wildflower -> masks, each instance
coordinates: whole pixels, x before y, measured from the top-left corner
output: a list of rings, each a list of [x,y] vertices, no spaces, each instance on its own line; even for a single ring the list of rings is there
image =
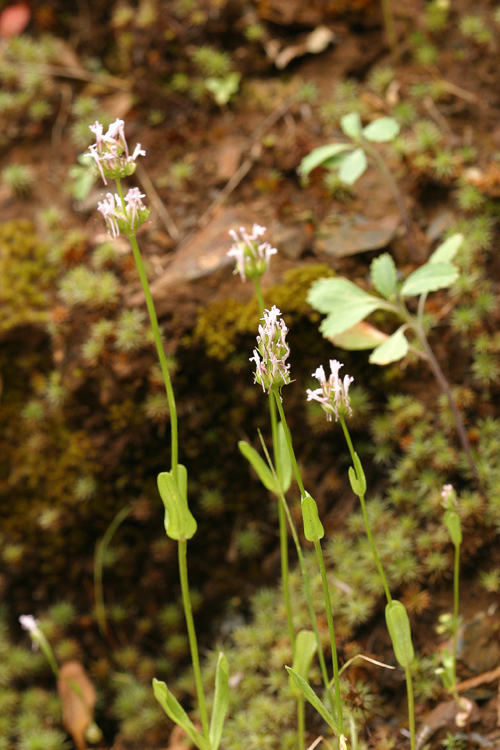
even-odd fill
[[[268,230],[264,227],[254,223],[252,230],[252,234],[248,234],[244,228],[240,226],[239,233],[231,229],[229,233],[234,241],[232,246],[226,255],[235,258],[236,266],[234,273],[239,273],[243,282],[248,278],[252,280],[258,280],[265,272],[269,267],[271,256],[277,253],[277,249],[273,247],[267,242],[259,243],[259,238]]]
[[[145,195],[140,193],[139,188],[131,188],[125,196],[124,205],[117,194],[107,193],[105,200],[98,202],[98,210],[102,213],[109,231],[113,237],[116,237],[122,232],[127,235],[134,234],[137,228],[146,221],[151,211],[141,202]]]
[[[107,185],[107,178],[118,179],[134,174],[136,167],[136,158],[140,155],[145,155],[145,152],[138,143],[130,155],[124,132],[124,121],[118,119],[110,125],[106,134],[103,133],[103,126],[97,120],[94,125],[89,127],[96,137],[96,143],[90,146],[88,153],[94,160],[105,185]]]
[[[256,366],[255,377],[255,383],[259,383],[268,394],[272,390],[280,388],[284,385],[290,383],[290,377],[289,373],[290,365],[285,363],[290,351],[285,338],[288,330],[283,319],[277,320],[282,312],[274,305],[271,310],[264,310],[264,325],[259,325],[259,334],[256,339],[258,348],[254,350],[254,356],[249,360],[255,362]]]
[[[38,626],[38,622],[33,615],[22,615],[19,617],[19,621],[23,629],[29,632],[33,640],[32,646],[33,650],[37,650],[39,643],[40,638],[43,638],[43,635],[40,630]]]
[[[307,389],[307,401],[315,400],[320,403],[327,416],[327,420],[331,421],[333,414],[337,422],[338,417],[344,413],[352,414],[349,398],[349,387],[353,380],[349,375],[345,375],[343,382],[339,377],[339,370],[343,365],[336,360],[330,360],[331,374],[327,381],[323,366],[318,367],[313,376],[318,379],[321,387],[315,390]]]
[[[446,509],[450,509],[457,506],[458,504],[456,493],[452,485],[449,484],[444,485],[441,493],[442,501],[442,506]]]

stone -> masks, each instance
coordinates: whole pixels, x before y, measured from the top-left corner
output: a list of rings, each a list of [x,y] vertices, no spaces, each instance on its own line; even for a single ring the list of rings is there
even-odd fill
[[[350,256],[358,253],[385,248],[396,235],[400,219],[399,215],[389,215],[377,220],[369,220],[364,217],[358,216],[346,220],[337,226],[326,226],[322,228],[326,235],[317,241],[314,249],[317,254],[323,252],[338,258]]]

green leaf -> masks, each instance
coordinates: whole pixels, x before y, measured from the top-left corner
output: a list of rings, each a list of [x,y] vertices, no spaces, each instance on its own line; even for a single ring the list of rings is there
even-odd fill
[[[337,736],[340,734],[337,724],[325,706],[320,699],[304,679],[291,668],[287,666],[284,666],[304,696],[318,712],[327,723]]]
[[[275,494],[278,494],[278,489],[274,478],[269,468],[262,458],[252,446],[245,441],[239,441],[238,446],[240,451],[253,467],[262,483],[267,489]]]
[[[309,290],[307,297],[308,303],[315,309],[322,313],[331,313],[336,312],[337,308],[345,302],[353,302],[357,305],[369,301],[378,305],[381,300],[366,292],[352,282],[342,277],[331,277],[321,279],[313,283]]]
[[[392,642],[395,655],[398,662],[404,668],[408,667],[414,659],[414,652],[412,643],[410,623],[406,610],[403,604],[397,600],[393,600],[386,605],[385,614],[387,626]]]
[[[339,178],[347,185],[353,185],[359,177],[363,174],[367,167],[367,160],[365,152],[361,147],[351,152],[342,162],[339,168],[338,173]]]
[[[462,534],[460,518],[456,512],[451,510],[447,510],[444,515],[444,522],[448,530],[452,542],[455,547],[460,547],[462,540]]]
[[[187,501],[187,472],[184,466],[178,464],[178,481],[176,482],[173,477],[172,472],[163,472],[159,474],[157,480],[159,492],[165,508],[165,529],[167,534],[171,539],[178,540],[184,540],[191,539],[197,531],[197,523],[189,509]]]
[[[371,325],[365,322],[358,322],[358,323],[341,333],[331,338],[331,340],[334,345],[347,350],[359,350],[372,349],[388,338],[387,334],[380,331]]]
[[[305,177],[314,169],[322,164],[329,159],[334,157],[347,150],[351,150],[352,146],[348,144],[336,143],[331,143],[313,149],[301,162],[297,170],[300,176]]]
[[[308,676],[312,660],[317,650],[317,643],[315,635],[312,631],[300,630],[296,637],[294,648],[293,671],[307,681]],[[300,690],[289,674],[290,683],[292,688],[292,692],[296,695],[300,695]]]
[[[293,473],[293,469],[290,454],[286,440],[284,426],[281,422],[278,423],[277,456],[277,472],[283,494],[287,492],[291,485]]]
[[[165,683],[153,678],[152,684],[155,697],[160,704],[167,715],[172,721],[183,729],[194,744],[201,750],[211,750],[210,744],[203,735],[199,733],[178,701],[168,689]]]
[[[369,362],[373,364],[384,365],[397,361],[405,356],[408,352],[409,348],[409,344],[401,327],[383,343],[376,347],[369,358]]]
[[[329,315],[323,320],[320,326],[320,331],[325,338],[331,339],[346,330],[350,328],[379,307],[379,305],[368,300],[362,303],[353,300],[343,302],[337,307],[336,312]]]
[[[382,117],[368,124],[363,130],[363,136],[368,140],[374,142],[386,142],[391,141],[400,133],[400,125],[396,120],[390,117]]]
[[[224,77],[210,77],[205,79],[204,84],[206,88],[213,96],[216,102],[220,106],[225,105],[238,90],[240,82],[241,76],[238,72],[233,71],[229,73]]]
[[[408,276],[403,285],[400,291],[401,296],[410,296],[422,294],[451,286],[458,279],[459,271],[455,266],[449,263],[426,263]]]
[[[319,518],[317,504],[307,491],[305,496],[301,498],[301,508],[303,520],[304,531],[304,535],[307,541],[316,542],[323,538],[324,534],[324,528]]]
[[[365,474],[360,460],[358,454],[354,451],[353,457],[354,467],[356,474],[361,492],[364,495],[366,492],[367,486]]]
[[[370,269],[373,283],[377,291],[386,299],[390,299],[396,295],[397,289],[397,271],[392,255],[385,253],[373,260]]]
[[[455,233],[446,240],[440,245],[436,249],[429,258],[428,263],[434,264],[437,263],[450,263],[454,258],[464,240],[463,234],[459,233]]]
[[[360,117],[358,113],[351,113],[342,117],[340,121],[340,125],[345,135],[353,139],[358,139],[362,132],[362,126]]]
[[[229,665],[227,659],[224,654],[220,651],[216,669],[214,699],[210,724],[209,734],[211,750],[218,750],[221,739],[229,703],[229,687],[228,683],[229,671]]]

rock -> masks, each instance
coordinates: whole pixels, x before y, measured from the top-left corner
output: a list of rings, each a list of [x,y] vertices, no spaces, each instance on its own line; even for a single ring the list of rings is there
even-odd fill
[[[217,184],[228,182],[239,168],[244,145],[242,141],[236,139],[226,138],[216,152],[214,158],[217,166],[216,179]]]
[[[309,244],[309,239],[302,225],[284,226],[280,222],[276,221],[269,226],[269,241],[282,255],[293,260],[299,259],[308,248]]]
[[[338,258],[349,256],[362,252],[384,248],[389,244],[396,234],[400,219],[399,215],[389,215],[379,220],[371,220],[358,216],[353,219],[348,219],[338,226],[322,227],[327,236],[317,241],[315,249],[316,253],[323,252]]]

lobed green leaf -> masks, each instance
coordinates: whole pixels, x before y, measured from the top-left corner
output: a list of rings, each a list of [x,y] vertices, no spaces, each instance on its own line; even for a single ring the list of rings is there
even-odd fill
[[[409,343],[401,327],[384,342],[375,348],[369,358],[369,362],[373,364],[384,365],[397,361],[405,356],[408,352],[409,348]]]
[[[403,296],[412,296],[426,293],[451,286],[457,280],[459,273],[458,268],[450,263],[432,263],[428,262],[409,275],[403,284],[400,293]]]

